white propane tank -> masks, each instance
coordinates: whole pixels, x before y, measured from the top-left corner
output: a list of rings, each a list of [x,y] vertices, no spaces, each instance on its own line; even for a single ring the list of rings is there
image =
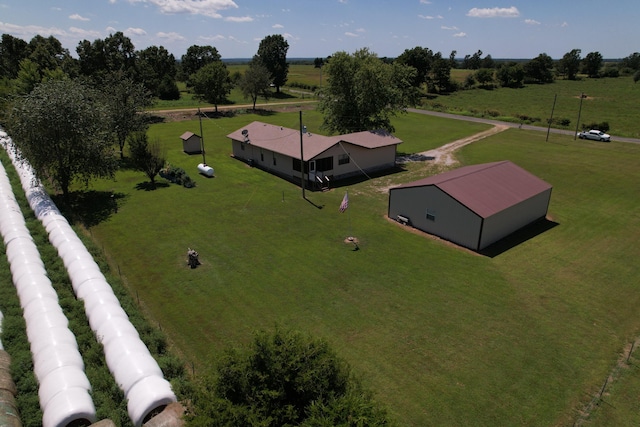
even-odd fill
[[[199,172],[204,175],[209,177],[213,177],[214,173],[214,169],[211,167],[203,163],[199,163],[197,167]]]

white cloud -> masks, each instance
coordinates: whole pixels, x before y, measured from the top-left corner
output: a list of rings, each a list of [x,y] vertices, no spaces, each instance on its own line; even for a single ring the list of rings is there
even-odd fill
[[[242,44],[247,44],[247,42],[236,38],[233,36],[229,36],[229,38],[228,39],[237,43]]]
[[[454,27],[442,26],[441,25],[441,29],[445,30],[456,31],[458,30],[458,27],[452,26]]]
[[[88,18],[82,17],[81,15],[77,14],[73,14],[69,16],[69,19],[83,21],[90,21],[90,19]]]
[[[569,25],[566,21],[562,23],[561,26],[561,27],[565,28],[563,27],[568,27]]]
[[[539,25],[542,24],[538,21],[531,19],[525,19],[525,24],[532,25]]]
[[[276,24],[272,26],[272,28],[277,29],[278,29],[284,28],[284,26],[280,24]]]
[[[131,28],[127,28],[123,33],[128,36],[128,35],[132,35],[141,36],[145,35],[148,33],[146,31],[140,28],[135,28],[129,27]]]
[[[226,39],[226,37],[222,35],[217,35],[213,36],[200,36],[199,39],[209,41],[222,41]]]
[[[355,31],[357,32],[360,33],[364,33],[367,31],[363,28],[359,28]]]
[[[420,0],[420,4],[431,4],[433,3],[429,0]]]
[[[351,32],[345,32],[344,34],[349,37],[359,37],[359,35],[355,33]]]
[[[230,22],[243,23],[248,22],[252,22],[253,20],[254,19],[248,16],[243,16],[245,17],[228,17],[224,18],[225,21]]]
[[[184,13],[188,14],[208,16],[214,18],[222,18],[218,11],[234,8],[238,8],[237,4],[232,0],[127,0],[131,3],[137,3],[150,4],[157,7],[162,14],[180,14]]]
[[[158,32],[157,34],[156,32],[156,37],[164,39],[166,39],[171,42],[176,41],[183,41],[187,39],[183,36],[175,32],[167,32],[169,33],[162,32]]]
[[[468,35],[464,32],[461,32],[453,34],[453,37],[459,38],[463,38],[467,36]]]
[[[30,38],[38,34],[43,35],[50,35],[63,37],[67,34],[66,31],[56,27],[45,27],[33,25],[22,26],[1,22],[0,23],[0,32],[14,35],[20,35],[21,37],[28,36]]]
[[[514,6],[507,8],[500,8],[496,7],[492,8],[473,8],[468,11],[467,16],[471,17],[484,18],[492,18],[499,17],[512,18],[520,16],[520,11]]]
[[[91,30],[87,30],[75,27],[70,27],[69,29],[69,33],[70,33],[81,39],[97,39],[102,37],[101,33],[98,31]]]
[[[418,15],[419,18],[427,20],[431,20],[435,18],[434,17],[429,15]]]

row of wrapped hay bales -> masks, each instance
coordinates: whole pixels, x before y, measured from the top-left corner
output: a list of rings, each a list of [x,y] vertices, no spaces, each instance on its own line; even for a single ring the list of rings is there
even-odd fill
[[[2,334],[3,313],[0,310],[0,426],[7,427],[22,427],[15,400],[16,388],[12,378],[10,369],[11,363],[11,359],[9,355],[4,349],[1,338]]]
[[[84,371],[84,366],[75,337],[68,327],[68,321],[59,304],[56,293],[48,277],[36,246],[26,226],[24,219],[14,195],[4,167],[0,163],[0,230],[5,246],[5,251],[26,323],[26,329],[33,361],[35,374],[39,385],[38,394],[43,416],[43,427],[60,427],[75,423],[95,422],[96,412],[90,394],[90,385]]]
[[[83,300],[86,314],[91,328],[103,346],[108,367],[127,399],[128,414],[135,426],[141,426],[152,413],[177,400],[168,381],[164,377],[158,364],[152,356],[114,294],[111,287],[88,251],[75,232],[36,179],[31,167],[26,163],[17,161],[15,154],[12,159],[18,173],[29,204],[47,231],[51,243],[57,250],[66,268],[77,298]],[[8,153],[12,155],[11,143],[9,138],[5,143]]]

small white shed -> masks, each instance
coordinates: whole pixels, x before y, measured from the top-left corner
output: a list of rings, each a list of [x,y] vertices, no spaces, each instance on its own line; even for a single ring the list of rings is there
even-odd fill
[[[196,154],[201,153],[202,149],[201,137],[189,131],[188,131],[179,136],[183,144],[183,151],[188,154]]]

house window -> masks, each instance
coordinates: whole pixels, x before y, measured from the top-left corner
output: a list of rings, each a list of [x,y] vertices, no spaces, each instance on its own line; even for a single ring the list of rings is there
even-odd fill
[[[435,221],[436,217],[436,214],[434,210],[427,209],[426,212],[426,219],[431,221]]]
[[[346,154],[340,154],[338,157],[338,164],[340,165],[349,164],[350,162],[350,158],[349,154],[345,153]]]
[[[261,158],[262,163],[264,160],[264,155],[262,152],[260,154]]]
[[[320,172],[323,172],[333,170],[333,157],[325,157],[327,158],[316,159],[316,170]]]
[[[273,165],[276,166],[276,162],[277,164],[276,159],[276,158],[274,155],[273,160]]]
[[[300,172],[301,170],[301,163],[299,159],[294,159],[296,158],[292,159],[292,169],[295,171]],[[305,173],[308,173],[308,162],[305,162],[304,165],[305,169]]]

